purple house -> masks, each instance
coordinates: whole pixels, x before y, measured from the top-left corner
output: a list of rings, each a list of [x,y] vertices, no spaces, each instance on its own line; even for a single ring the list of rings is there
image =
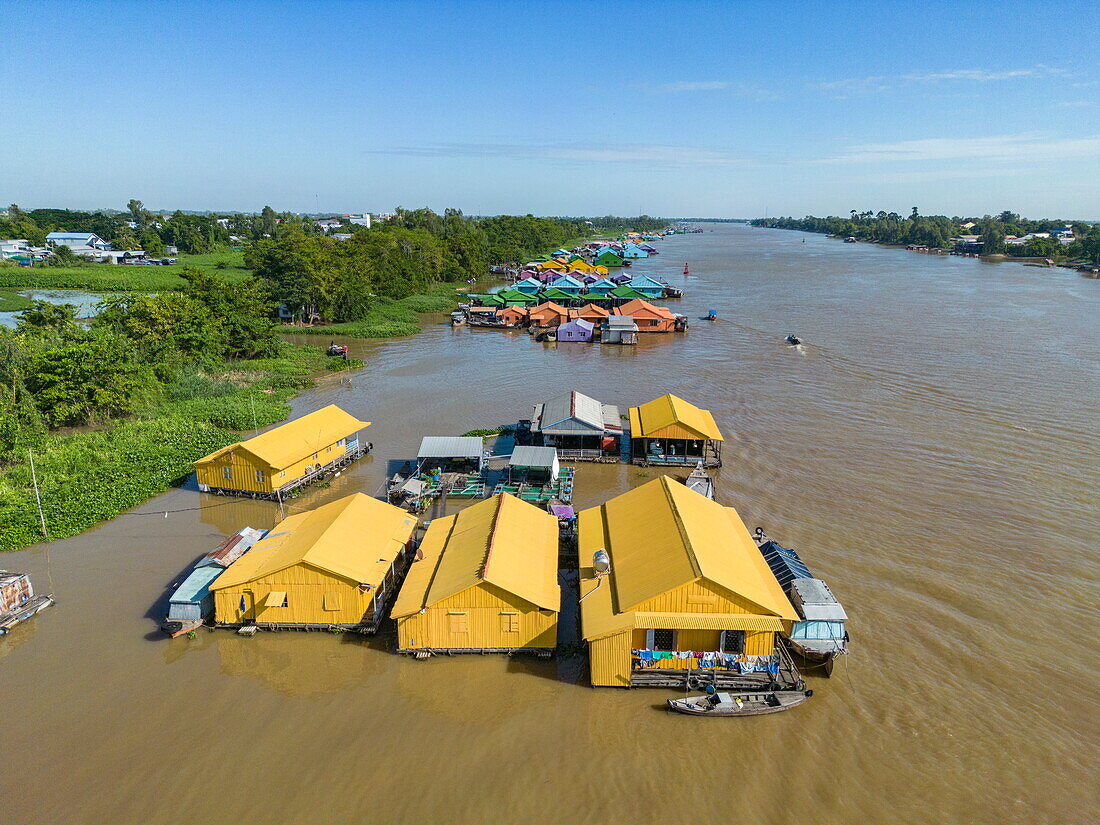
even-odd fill
[[[558,342],[566,341],[591,342],[593,338],[594,323],[580,319],[561,324],[557,329],[557,333],[556,338]]]

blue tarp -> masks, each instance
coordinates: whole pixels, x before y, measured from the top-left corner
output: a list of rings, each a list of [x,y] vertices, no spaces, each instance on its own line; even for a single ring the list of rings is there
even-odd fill
[[[800,578],[814,578],[807,567],[802,561],[795,550],[783,547],[770,540],[759,546],[760,550],[773,573],[784,590],[787,590],[792,580]]]

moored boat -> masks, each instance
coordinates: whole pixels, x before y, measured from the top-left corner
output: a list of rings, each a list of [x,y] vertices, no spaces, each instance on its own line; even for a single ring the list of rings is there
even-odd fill
[[[161,629],[173,638],[197,629],[212,615],[214,606],[210,585],[234,562],[238,559],[268,532],[246,526],[229,537],[200,559],[185,578],[176,586],[169,598],[169,610]]]
[[[19,624],[34,616],[54,603],[51,595],[35,595],[31,581],[27,574],[0,570],[0,635],[3,635]]]
[[[709,499],[714,499],[714,484],[713,480],[703,467],[703,463],[700,461],[687,477],[684,482],[686,486]]]
[[[684,714],[703,716],[747,716],[768,714],[787,710],[803,703],[814,694],[812,690],[802,691],[774,691],[747,693],[714,692],[699,696],[668,700],[668,709]]]
[[[763,539],[762,531],[758,530],[759,546],[761,552],[780,585],[784,589],[801,620],[793,624],[790,635],[786,640],[790,647],[805,660],[826,665],[827,672],[831,672],[832,662],[836,657],[847,653],[848,634],[845,626],[847,616],[843,608],[824,581],[815,578],[794,549],[783,547],[770,540]]]

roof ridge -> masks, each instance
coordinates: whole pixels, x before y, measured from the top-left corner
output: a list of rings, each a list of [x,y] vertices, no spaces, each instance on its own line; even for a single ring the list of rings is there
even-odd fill
[[[668,502],[690,564],[697,578],[703,576],[699,563],[676,501],[672,493],[671,484],[667,475],[661,475],[665,495]]]
[[[487,551],[480,574],[480,578],[484,581],[489,581],[488,575],[490,562],[495,544],[498,523],[501,517],[505,498],[508,494],[503,492],[497,495],[498,500],[498,504],[490,526],[488,545]]]

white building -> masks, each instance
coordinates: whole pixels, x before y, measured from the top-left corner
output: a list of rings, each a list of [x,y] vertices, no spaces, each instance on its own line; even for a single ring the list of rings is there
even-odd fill
[[[64,245],[70,247],[75,252],[77,248],[109,249],[111,245],[94,233],[84,232],[50,232],[46,237],[47,246],[53,247]]]
[[[358,225],[370,228],[371,224],[371,216],[368,212],[361,215],[356,215],[352,214],[344,215],[341,217],[353,225]]]

